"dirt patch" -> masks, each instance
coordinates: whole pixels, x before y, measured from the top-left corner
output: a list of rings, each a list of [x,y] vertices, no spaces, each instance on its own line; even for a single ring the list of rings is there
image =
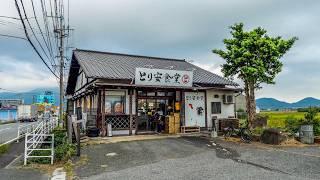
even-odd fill
[[[311,146],[307,144],[304,144],[294,138],[290,138],[286,140],[281,143],[280,146],[284,146],[295,147],[302,147]]]

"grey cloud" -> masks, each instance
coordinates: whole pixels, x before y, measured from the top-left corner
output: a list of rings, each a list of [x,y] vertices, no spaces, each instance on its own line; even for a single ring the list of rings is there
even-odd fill
[[[275,96],[284,97],[289,100],[311,95],[319,97],[316,93],[320,86],[315,77],[320,75],[317,71],[320,52],[320,37],[318,33],[320,29],[319,13],[320,1],[308,0],[304,1],[296,0],[271,0],[267,1],[247,0],[227,0],[223,1],[213,0],[165,0],[110,0],[106,1],[96,0],[70,0],[70,22],[75,31],[74,41],[75,47],[81,48],[137,54],[178,58],[193,59],[197,64],[202,64],[210,69],[215,70],[225,61],[210,52],[214,48],[223,48],[222,40],[230,36],[228,27],[237,22],[244,22],[248,29],[260,26],[264,27],[272,35],[280,35],[286,38],[298,36],[299,40],[289,53],[282,58],[285,70],[277,77],[277,85],[267,86],[262,90],[258,92],[258,96]],[[0,54],[11,56],[21,60],[30,59],[35,62],[40,62],[28,45],[16,40],[5,40],[0,37]],[[0,12],[15,15],[15,8],[12,2],[0,7]],[[297,86],[294,79],[299,80],[301,85]],[[311,87],[302,92],[301,87]],[[40,68],[44,68],[40,63],[36,63]]]

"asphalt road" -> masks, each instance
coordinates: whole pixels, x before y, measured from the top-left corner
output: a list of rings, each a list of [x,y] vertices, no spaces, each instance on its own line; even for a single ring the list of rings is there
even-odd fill
[[[24,126],[29,124],[31,124],[26,122],[24,123],[13,123],[0,125],[0,144],[4,143],[17,137],[18,129],[19,126]],[[30,122],[33,123],[37,123],[35,122]]]
[[[88,157],[88,162],[83,165],[76,168],[75,174],[80,179],[166,179],[249,179],[282,179],[318,179],[320,176],[320,147],[292,148],[264,148],[251,145],[232,143],[227,143],[220,140],[211,141],[207,139],[196,137],[187,137],[184,138],[139,141],[108,144],[103,144],[85,147],[82,150],[82,154]]]

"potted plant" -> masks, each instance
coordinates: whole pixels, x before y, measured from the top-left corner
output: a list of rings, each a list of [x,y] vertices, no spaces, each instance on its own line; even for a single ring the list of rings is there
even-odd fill
[[[314,142],[314,135],[313,126],[316,121],[317,121],[316,116],[318,112],[319,111],[315,108],[311,108],[311,106],[307,111],[303,120],[301,120],[301,122],[299,134],[300,141],[303,143],[309,144],[313,144]]]

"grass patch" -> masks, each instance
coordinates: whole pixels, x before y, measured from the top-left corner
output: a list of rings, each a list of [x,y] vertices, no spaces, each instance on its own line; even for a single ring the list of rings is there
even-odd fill
[[[74,175],[74,165],[71,160],[68,160],[64,165],[63,167],[66,172],[67,176],[68,179],[72,179],[72,178]]]
[[[4,144],[6,145],[0,145],[0,156],[5,153],[8,152],[9,148],[9,144]]]
[[[292,118],[300,120],[300,119],[304,119],[305,112],[295,112],[297,111],[291,112],[292,111],[288,112],[272,111],[268,112],[261,112],[260,114],[268,115],[268,127],[273,128],[277,128],[284,129],[286,126],[286,120],[288,117],[292,117]],[[318,113],[316,117],[316,118],[320,118],[320,113]]]

